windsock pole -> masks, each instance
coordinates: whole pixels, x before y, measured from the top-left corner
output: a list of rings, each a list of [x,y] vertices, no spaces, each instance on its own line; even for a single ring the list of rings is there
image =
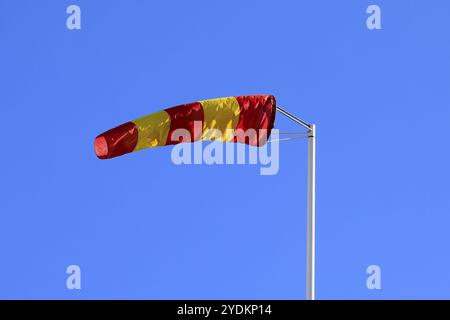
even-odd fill
[[[308,130],[308,183],[307,206],[307,244],[306,267],[306,300],[315,300],[315,210],[316,168],[316,126],[313,124],[309,124],[293,115],[280,107],[277,107],[277,111]]]
[[[315,300],[315,200],[316,154],[316,126],[312,123],[308,132],[308,191],[307,214],[307,273],[306,282],[307,280],[306,297],[307,300]]]

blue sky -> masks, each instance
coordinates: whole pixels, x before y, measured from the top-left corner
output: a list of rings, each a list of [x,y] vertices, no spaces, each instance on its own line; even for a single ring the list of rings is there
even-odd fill
[[[304,140],[289,141],[280,145],[280,172],[274,176],[261,176],[256,166],[175,166],[170,159],[170,148],[157,148],[106,161],[97,160],[92,145],[96,135],[121,123],[173,105],[214,97],[271,92],[287,110],[317,125],[317,299],[351,299],[450,298],[450,204],[449,189],[450,49],[447,1],[255,1],[30,1],[0,0],[0,100],[2,148],[0,162],[0,298],[123,299],[303,299],[305,295],[306,207],[306,144]],[[382,30],[375,31],[366,29],[366,7],[372,3],[381,6]],[[66,29],[66,7],[72,3],[81,6],[82,30]],[[373,264],[381,266],[382,290],[366,289],[366,267]],[[66,266],[73,264],[80,265],[82,290],[66,289]],[[284,131],[298,128],[278,114],[275,125]]]

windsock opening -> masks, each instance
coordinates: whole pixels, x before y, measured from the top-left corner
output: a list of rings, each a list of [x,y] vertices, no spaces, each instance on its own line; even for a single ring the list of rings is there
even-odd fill
[[[96,154],[98,158],[103,159],[107,159],[119,156],[128,153],[132,152],[135,148],[138,141],[138,131],[135,124],[132,122],[128,122],[105,132],[96,137],[94,141],[94,149]]]
[[[108,145],[106,140],[105,137],[101,136],[97,136],[94,142],[94,146],[95,152],[98,158],[106,158],[108,154]]]

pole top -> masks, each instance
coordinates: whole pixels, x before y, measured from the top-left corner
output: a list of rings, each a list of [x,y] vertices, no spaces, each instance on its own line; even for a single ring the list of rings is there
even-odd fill
[[[310,138],[315,137],[316,133],[316,125],[314,124],[309,124],[308,137]]]

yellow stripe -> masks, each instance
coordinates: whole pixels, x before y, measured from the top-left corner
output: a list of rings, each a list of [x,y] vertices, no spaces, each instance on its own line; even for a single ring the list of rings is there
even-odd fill
[[[138,131],[138,141],[134,151],[136,151],[147,148],[166,145],[167,138],[170,128],[170,122],[171,122],[169,114],[164,110],[140,118],[132,121],[137,125]]]
[[[212,140],[214,139],[227,142],[233,139],[231,132],[227,132],[227,129],[235,129],[239,119],[240,109],[239,104],[235,97],[229,97],[225,98],[221,98],[201,101],[204,114],[204,122],[202,140]],[[208,132],[209,129],[215,129],[220,130],[222,136],[218,135],[213,132]]]

